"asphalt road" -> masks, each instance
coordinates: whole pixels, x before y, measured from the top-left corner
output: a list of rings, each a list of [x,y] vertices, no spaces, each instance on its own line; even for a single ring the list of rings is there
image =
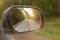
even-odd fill
[[[52,38],[41,36],[37,35],[33,33],[22,33],[20,34],[12,34],[6,35],[10,38],[12,39],[10,40],[54,40]]]
[[[40,24],[36,23],[33,19],[26,19],[22,21],[22,23],[19,22],[17,26],[16,28],[15,26],[15,30],[19,32],[22,32],[30,30],[30,31],[34,30],[38,30],[40,28]]]

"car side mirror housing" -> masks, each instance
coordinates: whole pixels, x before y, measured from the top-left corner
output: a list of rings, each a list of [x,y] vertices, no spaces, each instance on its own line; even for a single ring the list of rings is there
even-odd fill
[[[2,21],[3,19],[2,26],[4,33],[19,33],[32,32],[38,31],[43,28],[44,23],[44,19],[42,10],[40,8],[33,6],[19,5],[14,5],[16,6],[12,6],[6,9],[3,14],[3,17]]]

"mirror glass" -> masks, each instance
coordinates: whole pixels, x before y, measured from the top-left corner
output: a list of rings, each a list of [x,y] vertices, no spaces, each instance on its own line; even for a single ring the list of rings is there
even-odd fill
[[[39,30],[41,26],[40,23],[41,25],[41,17],[40,13],[37,9],[31,8],[13,8],[12,13],[12,21],[13,27],[15,30],[15,31],[19,32],[23,32],[30,31]]]

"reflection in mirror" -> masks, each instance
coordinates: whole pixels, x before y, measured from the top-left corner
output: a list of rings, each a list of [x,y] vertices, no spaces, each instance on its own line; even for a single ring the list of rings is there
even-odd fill
[[[12,20],[13,28],[18,32],[23,32],[36,30],[40,29],[40,25],[41,21],[40,13],[37,9],[29,8],[14,8],[12,12]]]

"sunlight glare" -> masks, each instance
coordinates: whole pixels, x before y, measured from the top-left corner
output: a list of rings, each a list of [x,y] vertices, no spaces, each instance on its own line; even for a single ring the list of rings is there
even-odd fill
[[[33,12],[32,8],[23,8],[24,10],[28,12],[31,16],[33,16]]]

